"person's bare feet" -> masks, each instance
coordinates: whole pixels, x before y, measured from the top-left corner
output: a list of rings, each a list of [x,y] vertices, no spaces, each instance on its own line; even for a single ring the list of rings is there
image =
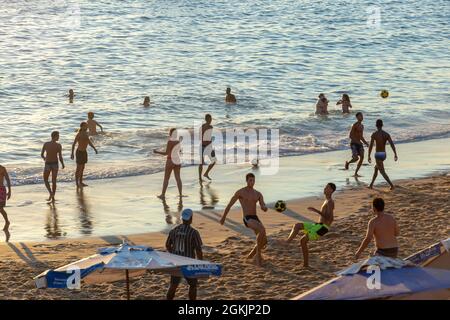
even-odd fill
[[[51,201],[53,196],[51,195],[53,194],[50,194],[48,200],[47,198],[47,202],[50,202]]]
[[[83,187],[87,187],[88,185],[84,183],[81,183],[82,188]]]
[[[209,180],[212,181],[212,180],[209,176],[209,175],[205,173],[203,176]]]
[[[165,195],[163,194],[159,195],[156,197],[160,199],[165,199]]]
[[[349,168],[349,163],[347,160],[345,163],[345,170],[348,170]]]
[[[352,176],[355,177],[362,177],[362,176],[356,173]]]
[[[373,184],[371,184],[367,187],[370,189],[373,189]]]
[[[390,186],[390,189],[391,191],[395,189],[394,185]]]

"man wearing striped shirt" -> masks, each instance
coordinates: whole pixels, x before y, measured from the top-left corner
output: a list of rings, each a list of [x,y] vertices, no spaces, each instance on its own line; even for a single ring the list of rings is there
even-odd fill
[[[191,258],[203,259],[202,246],[202,241],[199,232],[195,229],[191,227],[193,212],[191,209],[184,209],[181,215],[182,220],[182,224],[181,224],[170,231],[169,235],[166,242],[166,247],[167,251],[173,254],[179,255]],[[181,280],[181,277],[171,276],[170,286],[167,293],[167,299],[172,300],[174,299],[176,291]],[[189,286],[189,300],[196,300],[197,290],[197,278],[185,278]]]

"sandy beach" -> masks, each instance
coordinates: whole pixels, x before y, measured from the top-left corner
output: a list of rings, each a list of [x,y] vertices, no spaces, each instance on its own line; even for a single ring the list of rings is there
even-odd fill
[[[396,181],[397,189],[391,192],[384,186],[369,190],[363,186],[350,187],[336,194],[336,220],[329,233],[318,241],[310,242],[310,268],[302,269],[302,257],[297,242],[288,247],[280,246],[277,241],[286,237],[294,221],[318,219],[305,209],[310,205],[317,207],[323,202],[320,196],[288,201],[288,209],[283,214],[272,210],[266,213],[260,213],[260,217],[266,226],[270,244],[264,254],[266,261],[264,267],[258,268],[243,259],[254,242],[254,236],[243,227],[239,208],[232,210],[225,226],[219,226],[218,220],[222,211],[214,209],[195,210],[193,226],[200,231],[204,244],[204,259],[222,263],[224,269],[223,276],[200,281],[198,299],[289,299],[333,277],[335,272],[354,262],[353,255],[365,233],[367,223],[370,218],[370,200],[375,196],[382,196],[386,202],[386,211],[394,215],[400,225],[400,257],[405,257],[418,250],[449,236],[450,204],[450,178],[448,174],[429,177]],[[84,285],[80,291],[52,289],[42,290],[35,289],[32,277],[49,268],[54,268],[93,254],[99,247],[119,244],[124,240],[131,243],[148,245],[156,248],[163,249],[167,231],[125,236],[110,236],[35,242],[0,243],[0,299],[125,299],[125,287],[123,282],[98,285]],[[131,283],[132,299],[164,299],[169,280],[167,276],[149,274]],[[179,288],[177,299],[187,299],[187,286],[183,283]],[[366,255],[372,251],[371,246]]]

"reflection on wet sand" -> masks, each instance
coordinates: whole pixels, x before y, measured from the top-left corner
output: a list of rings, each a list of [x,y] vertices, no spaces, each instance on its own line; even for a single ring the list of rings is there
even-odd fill
[[[5,242],[9,242],[10,237],[9,226],[10,225],[6,226],[5,227],[3,230],[3,231],[5,234]]]
[[[182,198],[179,198],[179,203],[178,201],[177,209],[175,212],[171,211],[171,210],[165,198],[162,199],[163,209],[164,211],[166,216],[165,219],[167,224],[176,224],[179,218],[181,212],[183,208],[183,202]]]
[[[60,228],[58,218],[58,214],[57,209],[55,205],[55,203],[48,203],[49,206],[49,210],[47,214],[47,218],[45,227],[46,233],[46,237],[49,239],[57,239],[64,235]]]
[[[216,204],[219,202],[219,198],[218,194],[216,190],[210,186],[210,182],[206,184],[201,186],[199,190],[200,194],[200,204],[202,205],[202,209],[214,209]],[[205,191],[209,197],[209,201],[206,200],[206,196]]]
[[[89,203],[85,200],[83,188],[77,190],[77,198],[79,206],[80,211],[79,213],[80,225],[81,223],[81,228],[80,232],[84,235],[91,235],[93,230],[93,224],[90,215],[90,207]]]

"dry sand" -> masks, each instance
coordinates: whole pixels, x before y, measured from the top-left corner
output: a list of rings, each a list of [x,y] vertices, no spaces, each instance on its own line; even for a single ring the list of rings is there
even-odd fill
[[[223,277],[201,280],[198,292],[198,299],[289,299],[333,277],[335,272],[354,262],[353,255],[365,234],[367,223],[370,218],[370,200],[375,196],[382,196],[386,201],[386,210],[397,218],[400,228],[400,257],[405,257],[422,248],[449,236],[450,206],[450,177],[445,175],[427,178],[397,181],[398,188],[391,192],[385,187],[369,190],[363,187],[348,189],[336,195],[336,220],[328,234],[316,242],[310,242],[310,268],[302,269],[302,257],[297,243],[286,248],[276,244],[277,240],[286,238],[293,222],[305,219],[318,219],[313,214],[307,213],[306,208],[311,205],[319,207],[323,199],[315,197],[288,202],[288,209],[283,215],[271,210],[267,213],[260,213],[261,220],[265,223],[270,243],[264,253],[266,264],[262,269],[246,262],[244,258],[254,244],[254,236],[243,227],[239,209],[230,213],[228,223],[222,227],[217,222],[221,213],[213,210],[204,210],[195,214],[194,227],[200,231],[204,242],[204,259],[223,263]],[[57,241],[0,244],[0,299],[125,299],[125,284],[121,282],[98,285],[84,285],[80,291],[52,289],[42,290],[35,289],[32,277],[49,268],[54,268],[95,253],[98,247],[119,243],[124,239],[137,244],[143,244],[162,249],[167,235],[163,233],[152,233],[125,237],[121,236]],[[131,283],[132,299],[164,299],[169,279],[165,275],[148,274]],[[183,281],[178,290],[177,299],[187,299],[187,286]],[[370,247],[367,254],[374,250]]]

